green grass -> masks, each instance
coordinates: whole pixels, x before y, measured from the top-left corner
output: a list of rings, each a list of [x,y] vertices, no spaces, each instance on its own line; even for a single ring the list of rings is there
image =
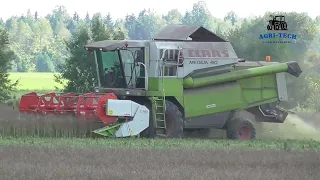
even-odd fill
[[[54,73],[10,73],[9,78],[10,80],[15,81],[19,79],[19,83],[17,87],[18,90],[28,91],[28,92],[36,90],[46,91],[47,90],[54,90],[56,85],[58,88],[62,88],[62,86],[54,81]]]
[[[87,147],[120,148],[131,148],[164,149],[168,148],[173,149],[177,148],[190,149],[243,149],[266,150],[285,150],[304,151],[309,150],[316,151],[320,150],[320,142],[316,141],[308,140],[268,140],[238,141],[229,140],[195,139],[138,139],[134,138],[118,139],[111,139],[99,138],[95,139],[87,138],[46,138],[26,137],[22,138],[8,137],[0,137],[0,146],[15,145],[35,146],[54,147],[76,147],[80,148]]]
[[[35,92],[39,95],[45,94],[53,92],[59,92],[59,91],[52,89],[54,90],[41,90],[33,89],[35,90],[29,89],[31,90],[19,90],[13,93],[16,97],[20,98],[22,95],[27,94],[33,92]]]

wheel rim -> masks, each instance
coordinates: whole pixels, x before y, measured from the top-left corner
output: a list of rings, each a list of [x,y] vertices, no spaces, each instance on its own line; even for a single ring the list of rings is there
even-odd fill
[[[250,128],[248,127],[250,126],[245,125],[241,126],[238,130],[238,135],[240,140],[247,140],[251,139],[252,133]]]

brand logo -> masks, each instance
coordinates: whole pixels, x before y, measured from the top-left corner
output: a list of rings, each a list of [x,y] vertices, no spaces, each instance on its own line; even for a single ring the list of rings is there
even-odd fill
[[[291,43],[292,41],[297,39],[297,35],[296,34],[285,32],[288,31],[288,25],[286,21],[285,20],[285,16],[281,15],[273,16],[275,15],[270,15],[270,18],[272,18],[268,21],[267,28],[268,31],[275,31],[271,33],[259,34],[259,39],[264,41],[262,42],[265,43]],[[281,31],[282,32],[277,32],[277,31]]]
[[[184,57],[186,57],[190,58],[192,57],[203,58],[207,57],[210,58],[229,57],[229,53],[228,49],[186,49],[187,53],[184,53]],[[172,49],[168,49],[165,53],[164,58],[168,60],[177,60],[179,50]],[[162,57],[164,50],[162,49],[160,49],[160,53],[159,51],[160,57]],[[181,53],[180,56],[182,56],[182,52],[179,53]]]
[[[227,49],[223,50],[212,50],[204,49],[200,50],[196,49],[188,49],[188,53],[189,57],[215,57],[213,58],[220,57],[229,57],[229,53]]]

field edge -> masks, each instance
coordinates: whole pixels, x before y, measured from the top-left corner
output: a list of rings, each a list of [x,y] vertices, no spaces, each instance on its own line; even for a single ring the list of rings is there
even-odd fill
[[[178,149],[182,148],[191,149],[227,149],[231,150],[235,149],[250,150],[274,150],[297,151],[316,151],[320,150],[320,142],[312,140],[263,140],[241,141],[228,140],[214,139],[195,139],[191,138],[187,139],[141,139],[135,138],[117,139],[95,138],[96,139],[88,138],[50,138],[28,137],[19,138],[13,137],[4,137],[0,136],[0,146],[9,146],[13,145],[18,146],[28,146],[51,147],[73,147],[77,148],[92,147],[115,148],[127,148],[150,149]]]

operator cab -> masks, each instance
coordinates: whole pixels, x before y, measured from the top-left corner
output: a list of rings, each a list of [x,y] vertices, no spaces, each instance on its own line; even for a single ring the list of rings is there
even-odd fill
[[[95,56],[97,74],[99,87],[95,91],[111,92],[109,90],[133,89],[137,89],[146,90],[145,75],[145,47],[142,41],[130,42],[122,40],[117,41],[113,40],[109,40],[92,43],[84,47],[89,51],[93,51]]]

